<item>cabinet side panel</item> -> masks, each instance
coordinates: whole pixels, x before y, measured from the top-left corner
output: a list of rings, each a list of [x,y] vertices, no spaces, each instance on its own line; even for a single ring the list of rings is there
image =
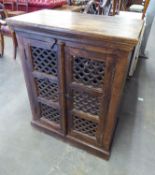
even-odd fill
[[[117,119],[117,115],[120,102],[124,86],[126,80],[129,63],[128,57],[129,53],[130,52],[123,52],[119,51],[118,54],[117,59],[115,72],[112,87],[112,91],[111,95],[110,102],[107,115],[106,118],[105,128],[104,132],[105,132],[103,139],[103,144],[106,150],[109,151],[111,146],[111,144],[113,137],[114,132],[116,125]]]

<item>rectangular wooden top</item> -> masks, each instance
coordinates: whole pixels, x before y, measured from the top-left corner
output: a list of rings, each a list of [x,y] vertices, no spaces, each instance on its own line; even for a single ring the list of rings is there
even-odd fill
[[[35,31],[35,29],[44,31],[53,31],[64,32],[67,34],[74,34],[88,37],[89,38],[93,37],[96,39],[101,39],[112,40],[130,44],[136,44],[139,38],[140,33],[143,25],[143,21],[138,19],[129,19],[121,17],[116,17],[118,18],[107,16],[93,15],[77,13],[73,12],[53,10],[41,10],[36,12],[28,13],[23,15],[17,16],[7,19],[9,26],[10,24],[13,28],[17,28],[32,29]]]

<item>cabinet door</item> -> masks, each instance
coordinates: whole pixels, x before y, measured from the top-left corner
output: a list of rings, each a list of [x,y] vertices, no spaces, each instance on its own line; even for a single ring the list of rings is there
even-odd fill
[[[67,119],[68,123],[68,135],[75,138],[83,141],[89,143],[100,146],[102,146],[102,141],[104,133],[104,128],[110,95],[111,91],[113,76],[115,68],[115,64],[114,59],[110,56],[105,54],[94,52],[86,51],[79,49],[71,48],[67,47],[66,50],[66,75],[67,105],[68,115]]]
[[[31,105],[33,116],[34,121],[37,121],[44,125],[60,131],[65,133],[64,114],[64,105],[63,107],[64,96],[62,84],[63,74],[60,70],[62,66],[61,62],[62,60],[58,57],[61,57],[61,53],[58,52],[62,50],[58,44],[57,46],[56,40],[52,39],[50,41],[44,40],[24,38],[23,40],[25,53],[25,58],[26,74],[25,72],[30,101],[32,101]]]

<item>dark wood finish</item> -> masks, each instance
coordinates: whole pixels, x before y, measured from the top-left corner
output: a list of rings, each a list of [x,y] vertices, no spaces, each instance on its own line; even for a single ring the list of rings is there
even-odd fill
[[[109,159],[111,144],[117,119],[117,112],[123,89],[130,60],[128,56],[138,41],[143,23],[141,20],[125,20],[121,18],[99,16],[57,11],[45,10],[12,18],[7,20],[11,27],[15,30],[19,44],[21,59],[33,116],[32,124],[40,128],[49,133],[54,133],[61,136],[65,141],[67,140],[106,159]]]
[[[3,4],[0,3],[0,14],[1,18],[0,23],[0,34],[1,40],[0,38],[1,51],[1,55],[3,58],[4,52],[4,36],[7,36],[12,38],[13,44],[13,58],[16,59],[17,51],[17,41],[15,33],[7,24],[8,23],[4,20],[8,17],[8,14]]]

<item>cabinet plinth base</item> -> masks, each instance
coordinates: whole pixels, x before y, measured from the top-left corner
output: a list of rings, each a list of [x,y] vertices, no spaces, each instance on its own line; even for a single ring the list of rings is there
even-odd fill
[[[43,124],[38,120],[32,120],[31,123],[32,126],[40,130],[41,131],[45,132],[47,134],[54,136],[56,138],[60,139],[64,142],[66,142],[79,148],[84,150],[101,158],[107,160],[109,160],[110,154],[110,152],[99,148],[84,142],[69,135],[68,134],[65,138],[64,135],[64,134],[60,132],[55,130],[48,126]]]

